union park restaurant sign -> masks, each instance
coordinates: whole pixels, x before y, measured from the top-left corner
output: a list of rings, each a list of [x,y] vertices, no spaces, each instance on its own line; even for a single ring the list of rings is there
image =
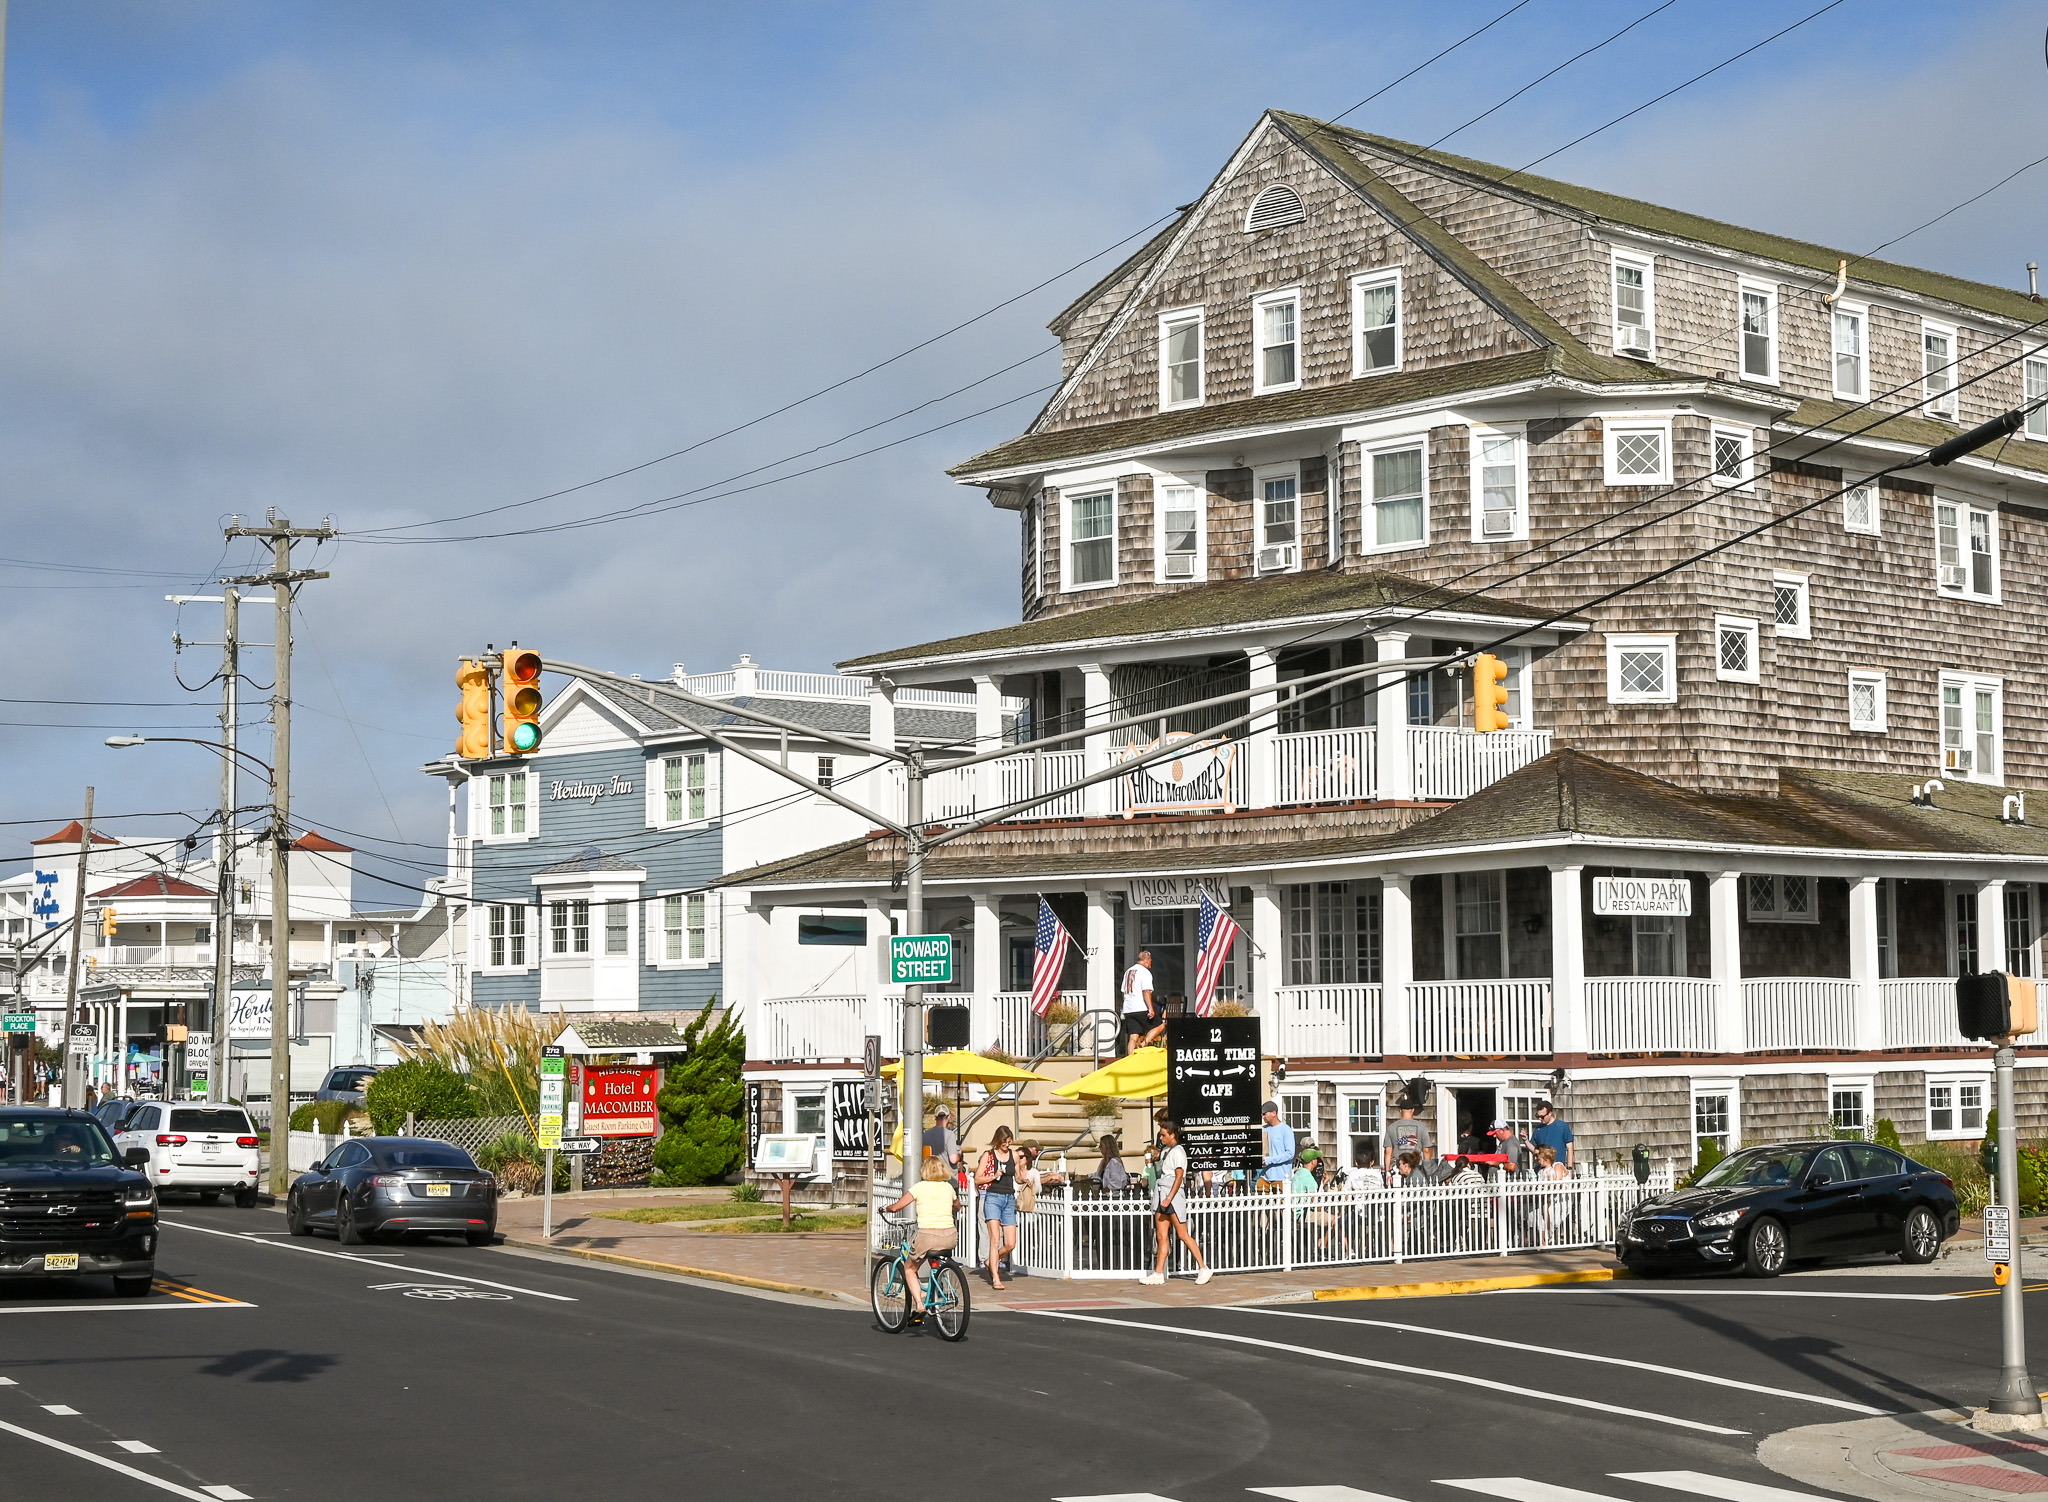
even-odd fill
[[[1597,877],[1593,884],[1593,911],[1598,916],[1682,917],[1692,915],[1692,883],[1687,878]]]

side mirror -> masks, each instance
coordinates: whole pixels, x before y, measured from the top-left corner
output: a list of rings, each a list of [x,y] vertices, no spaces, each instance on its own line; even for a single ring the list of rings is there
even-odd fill
[[[150,1162],[150,1155],[146,1149],[132,1147],[123,1153],[122,1162],[126,1168],[134,1170],[146,1170]]]
[[[1808,1179],[1806,1186],[1807,1190],[1819,1190],[1828,1187],[1833,1181],[1826,1172],[1817,1172]]]

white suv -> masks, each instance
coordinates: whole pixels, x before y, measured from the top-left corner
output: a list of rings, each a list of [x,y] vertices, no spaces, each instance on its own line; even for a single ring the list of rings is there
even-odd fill
[[[196,1190],[203,1201],[214,1202],[224,1190],[234,1193],[236,1205],[246,1208],[256,1205],[259,1173],[259,1138],[241,1107],[196,1103],[144,1103],[127,1116],[115,1141],[123,1152],[138,1148],[148,1153],[149,1163],[142,1169],[158,1189]]]

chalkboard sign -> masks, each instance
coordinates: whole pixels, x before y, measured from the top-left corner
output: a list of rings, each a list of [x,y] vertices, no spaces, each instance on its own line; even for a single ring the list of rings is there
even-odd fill
[[[1170,1018],[1167,1025],[1167,1113],[1180,1130],[1192,1171],[1256,1169],[1262,1160],[1260,1021],[1256,1018]]]

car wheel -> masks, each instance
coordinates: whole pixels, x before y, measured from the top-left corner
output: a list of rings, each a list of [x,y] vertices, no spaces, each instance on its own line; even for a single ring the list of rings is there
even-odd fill
[[[258,1191],[252,1187],[236,1190],[234,1197],[234,1202],[237,1207],[246,1209],[256,1207],[258,1203]]]
[[[336,1222],[338,1241],[345,1245],[362,1245],[365,1241],[364,1234],[356,1223],[353,1210],[348,1196],[344,1192],[340,1199]]]
[[[468,1245],[475,1247],[487,1247],[492,1245],[494,1240],[494,1230],[490,1228],[479,1230],[472,1229],[465,1234]]]
[[[1746,1275],[1757,1278],[1774,1278],[1784,1271],[1788,1262],[1788,1242],[1782,1222],[1770,1217],[1763,1217],[1754,1224],[1747,1239],[1744,1266]]]
[[[114,1291],[118,1297],[129,1298],[138,1298],[146,1296],[151,1290],[153,1279],[149,1274],[132,1276],[117,1276],[113,1278]]]
[[[1938,1257],[1941,1241],[1940,1226],[1934,1214],[1924,1207],[1917,1207],[1909,1213],[1902,1230],[1902,1244],[1898,1254],[1901,1262],[1911,1265],[1923,1265],[1933,1262]]]
[[[287,1198],[286,1219],[288,1234],[298,1238],[310,1235],[310,1228],[306,1220],[302,1203],[296,1191],[290,1191]]]

